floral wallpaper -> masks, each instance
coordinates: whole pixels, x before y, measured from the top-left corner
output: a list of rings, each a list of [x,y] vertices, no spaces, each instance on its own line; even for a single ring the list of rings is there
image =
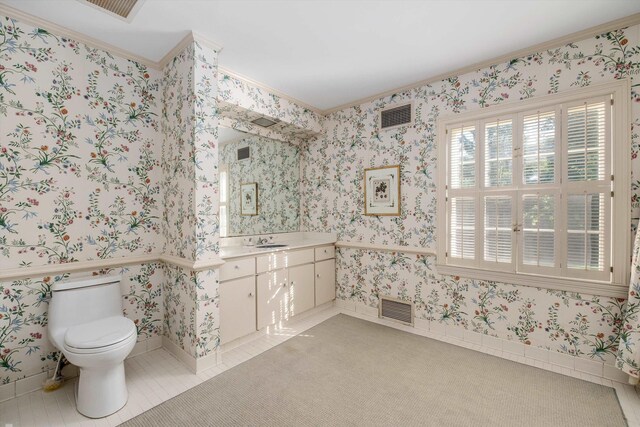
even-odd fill
[[[154,252],[161,241],[162,196],[160,154],[155,145],[160,138],[160,74],[139,64],[113,56],[109,53],[16,21],[0,16],[0,264],[5,269],[137,255]],[[50,367],[53,349],[47,338],[47,309],[52,284],[70,276],[50,275],[0,283],[0,382],[7,383]],[[162,334],[161,266],[155,262],[122,269],[94,272],[94,274],[123,273],[122,292],[125,315],[134,320],[141,340]]]
[[[217,72],[217,52],[201,45],[196,41],[186,47],[163,69],[164,81],[162,98],[163,108],[163,137],[162,161],[164,176],[164,213],[163,230],[166,254],[179,256],[193,261],[206,260],[216,257],[219,251],[219,217],[217,122],[216,110]],[[219,345],[218,270],[199,272],[190,271],[178,266],[166,265],[163,288],[165,336],[192,356],[201,357],[213,351]]]
[[[632,141],[628,149],[632,160],[632,203],[635,228],[640,209],[640,138],[637,133],[640,126],[640,26],[634,26],[506,62],[332,113],[324,121],[326,136],[307,142],[302,149],[303,167],[303,231],[338,232],[338,240],[436,249],[436,119],[442,114],[451,114],[568,90],[614,79],[627,78],[632,79]],[[619,340],[633,324],[633,310],[625,310],[625,300],[490,282],[440,276],[434,271],[435,257],[370,250],[341,248],[337,254],[338,298],[377,307],[379,294],[390,295],[414,302],[420,318],[560,352],[615,363]],[[362,169],[386,164],[401,164],[402,215],[398,217],[363,216]],[[395,101],[414,101],[415,126],[379,131],[376,123],[381,109]]]
[[[227,143],[220,150],[220,165],[227,165],[229,178],[228,221],[228,236],[289,232],[299,232],[300,192],[300,160],[298,147],[288,143],[255,136],[251,136],[234,142]],[[240,184],[255,181],[258,185],[258,215],[252,216],[240,215]],[[251,159],[236,161],[238,148],[247,146],[251,148]]]
[[[640,233],[636,232],[636,234],[632,256],[632,266],[629,292],[625,315],[626,319],[621,329],[619,345],[619,351],[616,365],[625,372],[636,377],[640,377],[640,349],[638,348],[640,329]]]

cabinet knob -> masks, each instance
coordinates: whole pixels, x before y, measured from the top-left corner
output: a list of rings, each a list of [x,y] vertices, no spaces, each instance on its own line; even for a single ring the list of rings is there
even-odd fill
[[[287,283],[283,283],[282,286],[285,287],[287,286]]]
[[[234,269],[238,270],[236,269],[239,269],[239,265],[235,265],[234,268]]]
[[[320,278],[320,274],[316,274],[316,277],[319,278]]]
[[[294,281],[291,281],[291,285],[293,286],[294,285]]]
[[[324,253],[327,253],[327,251],[328,250],[324,249]]]
[[[248,295],[248,297],[253,297],[253,293],[250,292]]]

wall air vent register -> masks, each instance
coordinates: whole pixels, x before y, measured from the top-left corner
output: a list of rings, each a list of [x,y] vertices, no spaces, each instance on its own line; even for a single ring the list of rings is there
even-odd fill
[[[380,115],[380,119],[381,129],[387,129],[403,125],[411,124],[413,120],[412,115],[412,104],[410,103],[405,105],[393,107],[381,111]]]
[[[413,304],[408,302],[384,296],[381,296],[379,303],[379,317],[394,320],[401,323],[413,326],[414,322],[414,308]]]

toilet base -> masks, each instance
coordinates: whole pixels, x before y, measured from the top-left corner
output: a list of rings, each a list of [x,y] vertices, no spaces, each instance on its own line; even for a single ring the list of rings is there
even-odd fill
[[[76,393],[76,404],[78,412],[87,417],[92,418],[101,418],[112,414],[124,407],[128,399],[128,391],[126,386],[125,377],[124,362],[117,365],[105,368],[79,368],[79,378]]]

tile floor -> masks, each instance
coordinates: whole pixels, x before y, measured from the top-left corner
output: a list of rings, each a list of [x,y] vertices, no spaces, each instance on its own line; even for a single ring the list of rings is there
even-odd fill
[[[117,413],[103,419],[93,420],[82,416],[75,410],[74,391],[76,379],[69,380],[58,390],[47,393],[40,391],[32,392],[4,402],[0,403],[0,427],[37,426],[115,426],[263,352],[341,312],[400,329],[407,328],[394,323],[349,312],[333,307],[300,320],[291,322],[281,329],[271,330],[265,335],[223,353],[222,364],[194,375],[180,362],[165,350],[158,349],[125,360],[125,366],[130,397],[127,405]],[[634,387],[565,368],[557,365],[527,358],[487,347],[461,341],[451,337],[435,336],[424,331],[419,334],[540,368],[598,383],[615,388],[622,407],[630,426],[640,426],[640,396]]]

